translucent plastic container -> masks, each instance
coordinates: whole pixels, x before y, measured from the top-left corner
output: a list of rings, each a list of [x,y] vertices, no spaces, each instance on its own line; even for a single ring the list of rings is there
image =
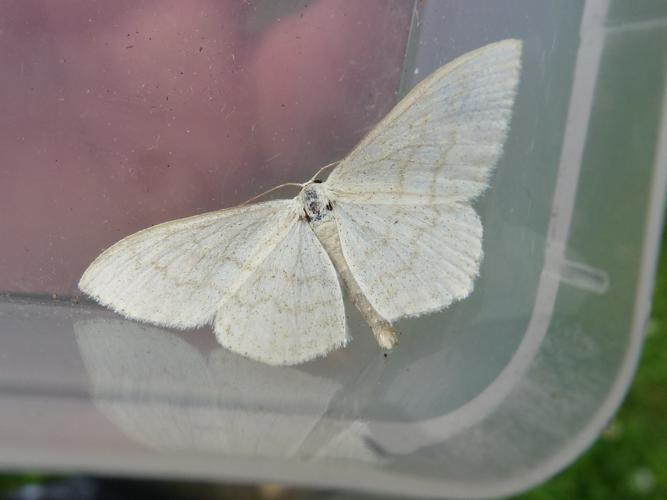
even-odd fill
[[[506,1],[318,2],[89,3],[61,5],[10,1],[0,6],[6,91],[0,95],[3,160],[0,170],[0,421],[1,467],[293,484],[390,494],[455,498],[497,497],[529,488],[563,468],[592,442],[614,413],[630,381],[638,357],[647,316],[662,217],[667,153],[664,89],[667,46],[667,8],[663,2],[510,0]],[[490,190],[477,205],[485,230],[485,258],[472,296],[440,313],[400,322],[401,343],[386,359],[358,314],[349,308],[353,343],[325,358],[290,368],[268,367],[219,348],[210,330],[178,332],[135,323],[77,298],[76,281],[99,250],[141,227],[181,216],[231,206],[280,182],[305,180],[322,165],[342,157],[395,102],[394,90],[403,94],[434,69],[464,52],[507,37],[524,41],[523,70],[509,138]]]

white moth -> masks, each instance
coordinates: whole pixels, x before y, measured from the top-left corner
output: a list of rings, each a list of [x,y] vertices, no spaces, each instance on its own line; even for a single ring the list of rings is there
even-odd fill
[[[85,293],[128,318],[183,329],[212,323],[219,342],[225,347],[250,358],[275,365],[293,365],[321,356],[349,342],[341,284],[370,326],[380,346],[389,350],[396,342],[395,320],[437,311],[471,294],[482,256],[482,224],[471,204],[487,187],[492,170],[502,152],[517,86],[521,59],[521,41],[506,40],[477,49],[438,69],[410,92],[322,182],[317,176],[302,185],[296,198],[245,205],[160,224],[127,237],[101,254],[83,274],[78,287]]]

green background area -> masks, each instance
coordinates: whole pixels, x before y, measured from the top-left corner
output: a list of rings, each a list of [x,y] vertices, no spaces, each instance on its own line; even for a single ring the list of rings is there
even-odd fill
[[[664,238],[653,300],[653,307],[642,356],[634,381],[621,408],[597,442],[572,465],[543,485],[525,494],[514,498],[525,500],[600,500],[667,499],[667,251],[667,239]]]

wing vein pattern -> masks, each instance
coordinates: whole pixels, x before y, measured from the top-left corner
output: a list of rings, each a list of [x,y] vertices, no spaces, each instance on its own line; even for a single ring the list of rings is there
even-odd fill
[[[344,257],[359,286],[377,312],[390,321],[440,310],[470,294],[482,260],[482,224],[471,204],[488,187],[490,175],[501,154],[506,137],[519,78],[521,55],[521,41],[505,40],[469,53],[438,70],[413,89],[362,141],[359,146],[329,175],[327,183],[336,200],[338,232]]]
[[[296,200],[278,200],[219,211],[169,222],[138,232],[122,240],[100,255],[81,278],[79,287],[99,302],[130,318],[177,328],[192,328],[213,322],[220,343],[231,350],[271,364],[294,364],[326,353],[348,341],[341,290],[335,270],[328,256],[306,223],[298,218]]]
[[[271,250],[287,233],[296,220],[293,200],[278,200],[269,202],[218,211],[168,222],[140,231],[118,242],[99,256],[82,276],[79,285],[80,289],[101,303],[130,318],[183,329],[196,327],[211,322],[223,295],[238,286],[266,252]]]
[[[329,176],[328,182],[338,200],[362,203],[399,204],[446,204],[471,202],[487,188],[490,174],[501,153],[506,136],[519,77],[521,42],[516,40],[506,40],[482,48],[467,54],[436,71],[411,91],[362,141],[355,149]]]
[[[221,303],[215,322],[215,330],[220,344],[234,351],[270,364],[294,364],[324,355],[330,351],[347,343],[348,339],[342,292],[335,269],[328,255],[307,223],[301,220],[294,223],[283,239],[235,293],[226,297]]]

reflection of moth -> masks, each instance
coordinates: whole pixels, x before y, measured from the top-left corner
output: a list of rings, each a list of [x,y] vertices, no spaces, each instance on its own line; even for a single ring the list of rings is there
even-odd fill
[[[341,391],[341,385],[333,380],[317,377],[294,368],[275,369],[235,355],[219,347],[203,353],[180,336],[151,327],[117,319],[97,318],[75,322],[76,341],[91,384],[91,395],[98,410],[131,439],[154,449],[212,453],[251,457],[256,456],[289,458],[295,455],[332,454],[340,450],[356,459],[375,460],[375,455],[364,447],[357,435],[368,436],[370,431],[356,423],[347,432],[349,440],[336,447],[336,439],[344,423],[329,422],[324,416],[333,397]],[[317,428],[322,439],[311,444],[313,438],[309,436]]]
[[[233,351],[270,364],[287,365],[310,360],[348,342],[340,279],[383,348],[389,349],[397,342],[392,323],[400,318],[437,311],[470,294],[481,260],[482,225],[471,204],[487,187],[490,174],[502,151],[519,78],[521,41],[506,40],[473,51],[440,68],[411,91],[331,173],[325,183],[316,176],[305,184],[296,198],[245,205],[161,224],[127,237],[100,255],[82,276],[79,287],[97,301],[130,318],[177,328],[191,328],[212,322],[219,342]]]

